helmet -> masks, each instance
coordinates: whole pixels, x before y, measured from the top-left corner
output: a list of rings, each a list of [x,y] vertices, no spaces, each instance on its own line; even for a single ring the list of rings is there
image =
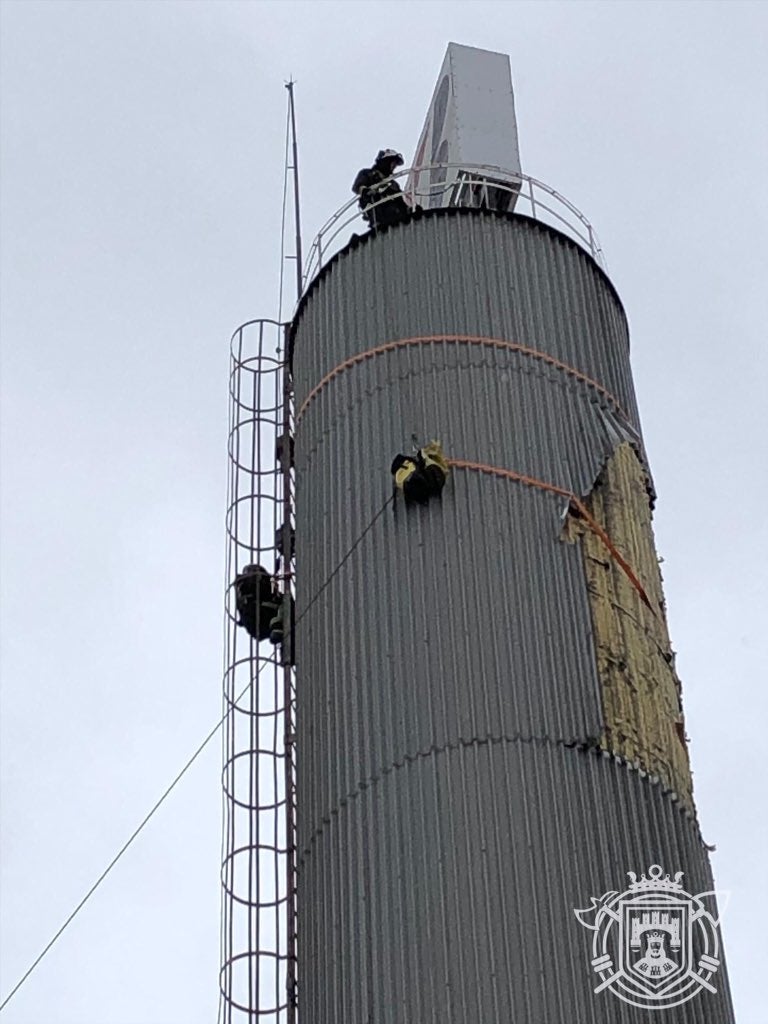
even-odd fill
[[[390,160],[394,161],[396,166],[401,166],[404,162],[402,154],[392,149],[383,149],[385,150],[380,150],[376,158],[376,162],[377,164],[381,162]]]

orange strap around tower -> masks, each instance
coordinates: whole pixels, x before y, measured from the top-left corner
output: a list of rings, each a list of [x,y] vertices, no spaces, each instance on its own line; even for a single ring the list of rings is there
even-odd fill
[[[433,344],[463,344],[480,346],[512,351],[543,362],[560,370],[593,388],[611,403],[626,422],[631,423],[630,418],[616,397],[603,386],[589,376],[548,354],[524,345],[504,340],[479,336],[456,334],[442,334],[430,336],[417,336],[384,343],[350,357],[328,372],[309,393],[303,402],[296,415],[297,424],[309,405],[326,386],[332,380],[356,365],[379,355],[402,348]]]
[[[605,531],[597,522],[580,499],[571,491],[553,484],[503,468],[461,459],[447,459],[449,465],[454,469],[463,469],[513,480],[524,485],[540,489],[567,498],[576,509],[592,531],[596,534],[622,569],[646,605],[653,614],[658,615],[633,569],[615,546]]]

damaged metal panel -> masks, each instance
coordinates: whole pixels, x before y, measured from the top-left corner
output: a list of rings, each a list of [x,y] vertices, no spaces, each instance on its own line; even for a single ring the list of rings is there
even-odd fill
[[[585,504],[630,563],[652,605],[648,608],[629,579],[606,550],[600,538],[579,519],[570,518],[569,533],[580,537],[587,575],[605,720],[601,746],[636,762],[647,771],[658,776],[692,808],[692,784],[685,735],[680,682],[676,674],[666,621],[660,573],[654,542],[643,469],[630,446],[623,443],[608,460]]]
[[[654,863],[685,872],[692,892],[711,887],[707,859],[685,789],[599,753],[609,728],[602,636],[616,647],[641,643],[623,624],[621,634],[594,612],[588,536],[575,545],[562,540],[569,492],[586,496],[615,450],[632,452],[640,472],[626,481],[632,509],[649,517],[650,496],[629,365],[627,326],[621,306],[606,276],[575,244],[534,221],[473,211],[439,211],[351,246],[325,268],[301,304],[291,339],[296,401],[297,692],[299,985],[301,1014],[312,1023],[566,1024],[640,1024],[648,1013],[594,993],[589,946],[572,911]],[[528,485],[494,473],[453,469],[441,499],[419,509],[391,503],[390,459],[411,446],[411,435],[442,440],[447,456],[535,478]],[[650,570],[652,549],[611,503],[589,506],[638,573],[652,601],[660,601]],[[344,361],[392,340],[447,334],[507,339],[566,363],[576,374],[510,348],[438,342],[393,347],[336,373],[307,403],[307,397]],[[641,716],[644,724],[626,735],[652,737],[666,721],[643,700],[613,716]],[[733,1019],[725,983],[717,995],[706,994],[706,1021],[729,1024]],[[702,1020],[701,1000],[673,1011],[681,1024]],[[632,598],[611,575],[611,585],[630,611]],[[661,764],[666,734],[654,748]]]

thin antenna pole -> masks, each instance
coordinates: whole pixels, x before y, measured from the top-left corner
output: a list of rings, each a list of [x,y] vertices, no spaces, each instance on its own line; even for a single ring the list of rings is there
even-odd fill
[[[295,677],[291,657],[284,666],[284,723],[285,793],[287,873],[286,909],[287,913],[287,1024],[296,1024],[297,1008],[296,818],[295,770]],[[286,323],[284,330],[286,359],[283,368],[283,442],[282,459],[283,485],[283,557],[285,568],[284,591],[287,596],[286,603],[293,605],[294,582],[293,577],[293,508],[292,475],[293,407],[292,382],[288,345],[289,327]],[[303,266],[300,209],[298,157],[294,94],[294,83],[292,79],[286,85],[289,96],[289,116],[292,151],[294,203],[296,281],[296,298],[298,303],[303,289]],[[294,648],[295,638],[292,634],[290,639],[291,653]]]
[[[289,111],[292,141],[292,164],[294,187],[294,205],[296,240],[295,239],[297,284],[297,301],[301,297],[303,281],[302,276],[303,267],[300,210],[299,178],[298,163],[298,151],[296,129],[294,95],[294,81],[290,80],[286,85],[289,95]]]

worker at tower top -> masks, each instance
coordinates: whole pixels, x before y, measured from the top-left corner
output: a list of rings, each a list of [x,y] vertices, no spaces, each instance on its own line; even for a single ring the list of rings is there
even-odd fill
[[[392,149],[380,150],[372,167],[360,170],[352,184],[352,191],[359,196],[359,204],[368,223],[374,229],[398,223],[410,216],[411,210],[406,202],[398,182],[392,177],[397,167],[404,164],[403,155]]]

